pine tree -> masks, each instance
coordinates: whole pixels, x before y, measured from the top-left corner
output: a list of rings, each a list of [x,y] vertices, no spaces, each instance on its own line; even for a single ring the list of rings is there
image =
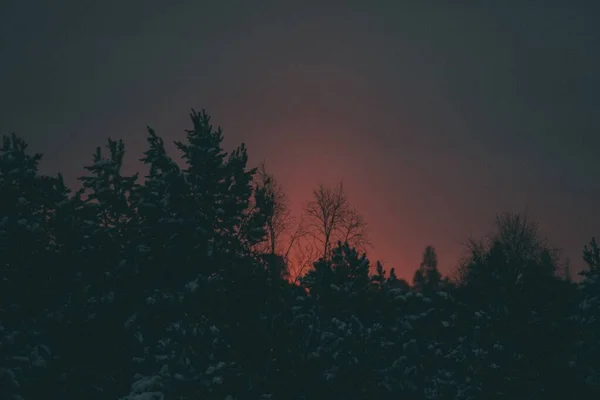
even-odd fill
[[[75,279],[68,303],[64,309],[63,323],[54,335],[61,340],[61,362],[64,378],[78,383],[61,387],[58,396],[86,396],[91,398],[116,395],[129,378],[129,343],[127,334],[123,327],[123,320],[131,309],[136,292],[131,282],[135,278],[137,271],[131,270],[126,262],[131,252],[132,228],[136,218],[136,205],[132,198],[136,187],[137,174],[125,177],[122,173],[125,150],[124,142],[108,139],[108,156],[103,156],[101,147],[96,148],[91,165],[84,167],[90,174],[80,177],[83,186],[70,200],[64,203],[57,222],[63,241],[68,241],[66,235],[74,235],[73,241],[78,248],[75,254],[63,254],[63,263],[73,265],[69,269],[75,271]],[[69,245],[62,242],[63,252],[70,251]]]
[[[228,155],[221,146],[223,138],[221,128],[214,130],[205,111],[198,113],[192,110],[193,129],[187,131],[186,142],[175,142],[182,155],[184,166],[179,168],[165,152],[162,140],[149,128],[148,142],[149,146],[142,161],[151,167],[145,182],[136,192],[139,199],[139,244],[148,248],[150,257],[143,262],[144,268],[153,275],[145,285],[148,298],[131,317],[130,331],[137,337],[143,337],[143,350],[144,365],[156,374],[163,366],[154,362],[153,357],[169,354],[167,360],[168,371],[159,375],[165,391],[190,396],[190,389],[195,397],[209,398],[260,392],[268,373],[270,362],[265,356],[273,338],[271,315],[277,313],[283,288],[275,284],[275,260],[266,260],[254,251],[255,245],[265,238],[266,221],[272,211],[271,200],[263,188],[252,186],[255,169],[247,168],[248,157],[243,144]],[[201,354],[208,338],[204,333],[190,336],[182,334],[207,328],[199,326],[197,321],[208,321],[217,328],[224,347],[213,350],[220,354]],[[205,373],[214,356],[227,364],[222,376],[224,383],[209,383],[218,377]],[[180,383],[174,375],[184,376]]]
[[[380,288],[385,285],[386,280],[385,271],[382,264],[378,261],[376,263],[376,272],[372,277],[371,275],[371,280],[376,288]]]
[[[600,356],[600,314],[600,300],[598,296],[600,292],[600,247],[593,237],[591,242],[583,248],[583,258],[588,267],[580,273],[583,279],[579,286],[583,295],[574,318],[577,323],[577,336],[579,340],[575,342],[574,351],[575,358],[573,364],[577,373],[578,385],[585,389],[585,395],[594,398],[600,395],[600,369],[597,364]]]
[[[413,280],[413,286],[417,291],[430,292],[438,290],[442,281],[440,272],[438,271],[437,264],[438,264],[437,257],[435,250],[432,246],[427,246],[423,255],[423,260],[419,268],[415,273]]]
[[[205,111],[198,113],[192,110],[191,119],[193,123],[193,129],[187,131],[187,142],[175,142],[186,165],[182,172],[186,186],[180,211],[182,219],[196,227],[195,250],[203,251],[204,255],[216,253],[222,258],[227,253],[248,253],[255,244],[265,239],[266,233],[265,226],[267,217],[272,210],[271,205],[262,191],[253,191],[252,182],[256,169],[247,169],[248,156],[244,143],[228,155],[221,147],[223,138],[221,128],[214,130],[210,122],[210,118]]]
[[[121,174],[125,152],[125,146],[122,140],[116,141],[108,139],[109,158],[102,157],[102,148],[98,146],[93,157],[93,165],[84,167],[92,176],[84,176],[79,178],[83,185],[83,189],[86,196],[86,203],[90,204],[96,210],[101,226],[107,229],[118,229],[124,223],[130,220],[134,212],[129,203],[129,197],[136,187],[137,174],[130,176],[125,176]]]
[[[567,282],[572,282],[572,275],[571,266],[571,262],[569,258],[566,258],[564,262],[563,269],[563,279]]]
[[[19,395],[29,398],[37,398],[51,387],[52,377],[53,357],[56,350],[49,341],[49,322],[57,308],[66,301],[65,284],[69,279],[59,262],[57,241],[53,226],[57,211],[68,194],[61,176],[53,177],[41,175],[38,169],[42,154],[29,154],[24,140],[16,135],[3,136],[0,148],[0,363],[0,397],[10,398]]]
[[[189,270],[189,259],[194,236],[198,234],[195,227],[184,220],[183,210],[189,188],[178,165],[166,152],[163,139],[158,136],[152,128],[148,127],[148,148],[140,160],[149,167],[149,173],[142,184],[135,190],[135,196],[138,202],[137,246],[144,251],[144,257],[133,261],[144,266],[144,278],[137,283],[146,291],[158,288],[169,288],[180,285],[190,280],[194,276],[194,272]]]
[[[35,279],[36,274],[45,270],[47,263],[51,263],[54,256],[53,247],[53,233],[48,223],[60,202],[67,197],[60,176],[56,178],[39,175],[38,167],[42,154],[29,155],[26,151],[28,147],[24,140],[13,134],[9,136],[4,136],[0,154],[0,227],[0,270],[4,278],[0,287],[1,296],[6,299],[2,304],[14,301],[24,307],[23,311],[30,315],[36,315],[50,304],[51,298],[46,297],[52,289],[48,286],[51,282]],[[48,271],[52,278],[54,271]]]
[[[410,289],[410,286],[406,280],[398,278],[395,271],[395,268],[391,268],[390,271],[389,276],[387,280],[387,286],[391,288],[396,288],[401,289],[407,291]]]

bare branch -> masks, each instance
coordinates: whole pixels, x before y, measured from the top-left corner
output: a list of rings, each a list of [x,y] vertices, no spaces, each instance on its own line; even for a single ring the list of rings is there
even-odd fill
[[[348,242],[350,246],[362,249],[370,245],[367,227],[363,217],[354,209],[350,207],[342,181],[338,186],[334,188],[328,188],[322,183],[313,191],[313,199],[307,203],[304,210],[310,234],[316,242],[320,243],[321,254],[323,258],[327,259],[336,241]]]
[[[312,266],[319,254],[319,247],[312,241],[304,237],[304,240],[298,241],[288,262],[290,274],[290,279],[292,283],[297,284],[299,280]]]
[[[268,246],[267,253],[275,254],[281,245],[282,236],[291,229],[295,222],[291,214],[288,197],[284,190],[274,176],[266,171],[265,165],[263,162],[257,172],[258,184],[266,190],[267,194],[272,200],[274,204],[273,215],[267,221]]]
[[[291,252],[297,242],[301,239],[305,237],[310,233],[306,226],[305,220],[301,217],[300,221],[297,226],[295,231],[291,234],[287,244],[287,247],[283,253],[284,259],[289,259],[290,252]]]
[[[356,250],[363,251],[372,244],[371,243],[369,237],[368,227],[362,215],[355,209],[351,209],[346,214],[344,222],[340,228],[341,234],[340,236],[343,238],[342,242],[347,242],[352,247],[358,248]]]

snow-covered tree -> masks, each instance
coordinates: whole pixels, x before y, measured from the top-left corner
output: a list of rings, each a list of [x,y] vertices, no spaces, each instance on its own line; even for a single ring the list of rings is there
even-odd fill
[[[61,176],[51,177],[41,175],[38,169],[42,154],[28,154],[25,140],[13,134],[3,138],[0,148],[0,388],[0,398],[36,398],[47,389],[52,376],[50,369],[54,362],[54,349],[50,348],[49,321],[54,310],[66,300],[64,291],[69,278],[65,277],[57,256],[58,247],[51,223],[68,193]]]
[[[276,261],[262,257],[254,251],[255,245],[265,239],[267,221],[273,210],[271,197],[264,187],[252,186],[255,169],[247,168],[247,152],[243,144],[228,155],[221,146],[223,137],[221,129],[213,129],[207,113],[191,113],[193,129],[187,131],[187,141],[175,143],[182,154],[184,167],[179,167],[166,153],[162,139],[149,129],[148,148],[142,161],[149,165],[150,171],[144,183],[136,192],[138,199],[138,245],[148,249],[148,256],[142,263],[140,280],[145,291],[144,300],[136,309],[135,333],[153,332],[144,336],[144,346],[139,348],[135,360],[145,360],[139,367],[146,370],[143,376],[159,377],[169,395],[181,392],[184,398],[224,398],[228,395],[237,396],[247,390],[258,391],[256,378],[265,371],[249,368],[250,355],[240,358],[242,354],[264,348],[270,336],[270,315],[278,301],[268,296],[271,290],[281,290],[274,283],[270,272]],[[203,352],[215,338],[191,336],[189,332],[208,332],[213,324],[225,340],[219,356]],[[253,337],[258,334],[254,347],[242,346],[243,339]],[[163,353],[172,355],[162,364],[158,362]],[[240,382],[253,376],[253,386]],[[134,384],[133,392],[139,391],[139,385]],[[230,374],[225,374],[225,363]],[[167,350],[163,344],[170,343]]]
[[[148,147],[141,161],[150,169],[143,182],[123,174],[124,142],[109,140],[106,157],[98,149],[80,190],[71,195],[61,177],[44,176],[37,170],[41,155],[27,153],[24,141],[14,135],[3,138],[0,156],[0,397],[10,399],[76,398],[137,400],[202,399],[214,400],[343,398],[348,399],[509,399],[600,398],[599,292],[600,249],[594,240],[583,252],[588,267],[579,285],[557,276],[558,255],[541,239],[534,221],[513,214],[501,215],[488,241],[473,241],[456,286],[439,276],[434,248],[427,248],[413,288],[378,262],[373,265],[362,251],[354,246],[360,238],[362,222],[354,213],[340,214],[338,207],[347,207],[342,190],[317,192],[326,208],[315,207],[325,235],[323,256],[296,286],[286,281],[286,257],[273,249],[277,195],[267,180],[257,182],[243,145],[228,154],[222,148],[222,131],[213,128],[206,113],[191,112],[192,125],[185,141],[175,143],[182,154],[182,163],[168,156],[162,139],[148,128]]]
[[[580,388],[585,388],[584,394],[592,398],[600,395],[600,369],[598,361],[600,357],[600,248],[594,238],[589,245],[584,247],[583,257],[588,267],[581,274],[583,279],[579,285],[581,293],[581,299],[573,319],[576,322],[573,347],[573,358],[571,365],[577,375],[578,384]]]

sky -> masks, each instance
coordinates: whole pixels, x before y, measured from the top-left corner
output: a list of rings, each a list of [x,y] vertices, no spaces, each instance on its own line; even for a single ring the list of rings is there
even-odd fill
[[[285,188],[297,213],[320,181],[330,186],[343,179],[351,202],[368,221],[374,246],[368,255],[410,279],[427,245],[436,247],[442,273],[454,270],[466,239],[488,233],[496,212],[529,210],[551,242],[560,247],[576,269],[582,266],[581,249],[593,236],[600,234],[600,135],[600,8],[576,2],[490,2],[468,2],[356,1],[107,1],[65,0],[56,2],[3,0],[0,6],[0,133],[16,132],[28,142],[32,151],[45,153],[41,168],[48,173],[62,172],[71,186],[91,161],[95,146],[104,145],[108,137],[124,139],[128,150],[127,171],[141,170],[138,160],[145,148],[146,125],[151,125],[166,142],[183,139],[189,126],[189,109],[205,109],[223,129],[227,151],[245,141],[253,166],[263,161]]]

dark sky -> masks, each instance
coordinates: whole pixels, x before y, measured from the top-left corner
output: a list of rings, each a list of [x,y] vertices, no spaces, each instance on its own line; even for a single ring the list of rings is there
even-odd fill
[[[45,153],[43,168],[49,172],[63,171],[71,183],[81,174],[96,145],[104,145],[107,136],[126,139],[132,171],[145,146],[145,125],[152,125],[167,141],[183,139],[190,108],[205,109],[224,130],[227,149],[246,141],[254,165],[263,159],[285,186],[297,209],[309,198],[311,189],[321,181],[330,184],[344,178],[352,202],[369,220],[375,247],[371,254],[408,277],[418,265],[425,245],[432,244],[438,251],[442,272],[454,267],[464,239],[486,233],[496,212],[529,210],[549,237],[579,266],[581,248],[595,234],[600,234],[600,137],[600,10],[582,6],[558,7],[534,2],[483,2],[496,7],[459,6],[449,1],[428,7],[406,6],[426,2],[290,1],[43,1],[3,0],[0,5],[0,133],[16,132],[27,140],[33,150]]]

